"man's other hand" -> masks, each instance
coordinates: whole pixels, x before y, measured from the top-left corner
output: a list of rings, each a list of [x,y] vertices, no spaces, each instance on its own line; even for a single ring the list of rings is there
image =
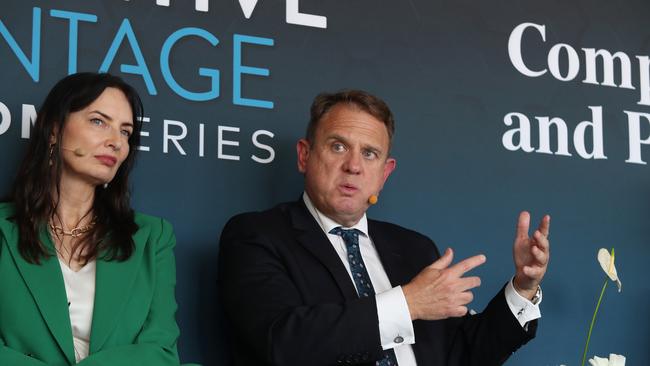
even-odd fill
[[[434,320],[465,316],[468,310],[466,305],[473,300],[472,289],[481,285],[480,277],[462,277],[465,273],[484,263],[487,258],[483,255],[477,255],[466,259],[450,267],[453,257],[453,252],[449,247],[442,257],[423,269],[420,273],[407,284],[402,287],[412,319]]]

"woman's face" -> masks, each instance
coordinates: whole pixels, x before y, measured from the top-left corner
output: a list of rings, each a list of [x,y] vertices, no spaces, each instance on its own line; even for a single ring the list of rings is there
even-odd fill
[[[98,98],[85,108],[76,112],[70,113],[64,125],[63,134],[61,138],[61,147],[63,164],[62,169],[62,180],[71,179],[84,181],[94,186],[110,182],[129,153],[129,137],[133,132],[132,110],[126,97],[122,91],[116,88],[108,87]]]

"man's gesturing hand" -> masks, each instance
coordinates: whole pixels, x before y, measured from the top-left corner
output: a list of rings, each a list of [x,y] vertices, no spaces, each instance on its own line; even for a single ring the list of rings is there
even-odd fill
[[[483,255],[477,255],[466,259],[450,267],[453,257],[453,252],[449,247],[442,257],[425,268],[407,284],[402,287],[412,319],[434,320],[464,316],[468,310],[466,305],[473,300],[473,294],[468,290],[480,286],[481,282],[480,277],[461,277],[467,272],[484,263],[487,258]]]
[[[516,233],[513,248],[513,254],[516,272],[513,284],[519,294],[531,300],[536,292],[538,287],[546,272],[550,256],[549,244],[550,216],[545,214],[532,237],[529,237],[530,214],[525,211],[520,213],[517,224]]]

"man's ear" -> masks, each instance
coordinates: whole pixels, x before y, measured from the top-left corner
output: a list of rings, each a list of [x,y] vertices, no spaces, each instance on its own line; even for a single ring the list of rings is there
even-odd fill
[[[382,187],[383,189],[383,186],[392,172],[396,169],[396,159],[392,158],[388,158],[384,164],[383,178]]]
[[[305,138],[298,140],[296,145],[297,157],[297,165],[299,172],[304,173],[306,172],[307,162],[308,161],[311,147],[309,142]]]

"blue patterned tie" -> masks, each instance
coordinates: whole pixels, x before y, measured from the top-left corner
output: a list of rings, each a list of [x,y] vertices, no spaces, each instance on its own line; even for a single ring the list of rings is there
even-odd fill
[[[347,257],[354,282],[359,297],[368,297],[376,294],[360,252],[359,241],[359,235],[360,231],[356,229],[343,229],[339,226],[330,231],[329,233],[341,236],[346,245],[347,251]],[[398,365],[394,351],[390,349],[384,352],[384,357],[376,362],[376,366],[396,366]]]

